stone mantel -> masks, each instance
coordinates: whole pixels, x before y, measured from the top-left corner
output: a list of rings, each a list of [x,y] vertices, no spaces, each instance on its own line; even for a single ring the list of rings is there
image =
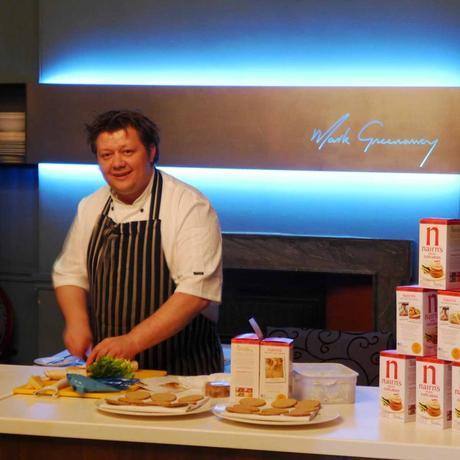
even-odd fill
[[[375,319],[375,330],[395,332],[395,286],[411,283],[412,248],[413,242],[406,240],[369,239],[361,238],[304,236],[277,234],[247,234],[223,233],[223,267],[237,269],[278,270],[342,274],[371,275],[373,280]]]

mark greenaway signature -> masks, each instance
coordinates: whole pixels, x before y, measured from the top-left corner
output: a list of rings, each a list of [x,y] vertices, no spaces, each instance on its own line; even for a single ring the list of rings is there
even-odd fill
[[[433,139],[419,138],[398,138],[378,137],[370,134],[375,131],[374,127],[384,128],[384,123],[379,120],[371,120],[362,126],[356,137],[357,141],[363,144],[363,150],[365,154],[372,149],[375,145],[389,145],[393,146],[410,145],[416,145],[427,146],[428,150],[419,165],[421,169],[437,146],[439,142],[438,138]],[[345,122],[350,118],[350,114],[347,113],[334,122],[329,128],[324,131],[315,127],[310,140],[318,146],[318,150],[322,150],[327,144],[338,144],[351,145],[353,139],[351,129],[352,128],[344,126]]]

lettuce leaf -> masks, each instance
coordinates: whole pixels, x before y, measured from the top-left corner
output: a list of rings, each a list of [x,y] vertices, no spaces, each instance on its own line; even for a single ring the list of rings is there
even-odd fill
[[[89,374],[92,378],[117,377],[132,378],[134,375],[133,369],[130,361],[125,359],[120,358],[116,358],[105,356],[97,360],[90,365],[87,370]]]

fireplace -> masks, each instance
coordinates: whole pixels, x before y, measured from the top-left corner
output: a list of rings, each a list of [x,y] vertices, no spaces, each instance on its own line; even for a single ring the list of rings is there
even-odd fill
[[[361,293],[355,298],[363,299],[363,291],[369,298],[367,312],[348,309],[346,317],[352,321],[367,318],[368,330],[395,332],[395,286],[411,283],[412,241],[392,240],[319,237],[267,234],[236,234],[224,233],[223,238],[224,289],[219,326],[222,342],[227,343],[234,334],[249,331],[247,320],[252,315],[256,316],[262,326],[289,326],[338,329],[342,323],[347,330],[345,317],[341,319],[342,308],[337,306],[337,299],[348,295],[351,289]],[[331,308],[337,310],[330,321]]]
[[[265,334],[265,327],[273,325],[324,328],[326,323],[325,316],[326,291],[323,278],[304,272],[281,270],[255,270],[243,268],[239,269],[224,269],[223,301],[220,309],[219,322],[219,330],[221,338],[224,343],[229,343],[231,337],[248,331],[248,318],[253,315],[258,321]]]

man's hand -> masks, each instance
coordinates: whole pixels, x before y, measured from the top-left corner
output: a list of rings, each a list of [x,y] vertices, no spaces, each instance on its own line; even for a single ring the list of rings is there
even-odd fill
[[[195,296],[183,293],[176,292],[154,313],[133,328],[128,334],[104,339],[94,347],[86,362],[89,365],[98,358],[106,356],[129,359],[133,359],[135,355],[155,345],[172,336],[182,329],[198,314],[210,304],[208,300]]]
[[[92,336],[87,307],[86,298],[86,291],[81,287],[70,285],[56,287],[55,292],[57,301],[65,318],[65,327],[63,335],[65,345],[71,354],[84,359],[88,350],[91,346],[92,342]]]
[[[85,364],[88,366],[100,357],[107,356],[132,360],[139,351],[137,345],[132,336],[127,334],[119,336],[106,338],[94,347]]]
[[[66,347],[72,355],[85,359],[86,353],[91,346],[92,342],[92,336],[91,331],[89,327],[86,323],[77,323],[71,326],[67,325],[65,328],[63,336],[64,340],[64,343]]]

